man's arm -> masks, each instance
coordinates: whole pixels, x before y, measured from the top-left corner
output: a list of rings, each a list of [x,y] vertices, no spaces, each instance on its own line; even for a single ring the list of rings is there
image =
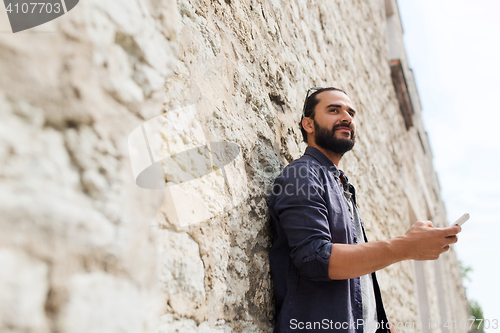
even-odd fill
[[[399,261],[411,259],[418,260],[434,260],[438,258],[441,253],[445,252],[449,249],[450,245],[457,242],[457,234],[461,231],[461,227],[455,225],[447,228],[434,228],[431,221],[425,222],[417,222],[402,236],[396,238],[383,241],[371,242],[360,244],[345,244],[333,243],[329,263],[328,272],[329,278],[333,280],[341,280],[354,278],[377,271]]]

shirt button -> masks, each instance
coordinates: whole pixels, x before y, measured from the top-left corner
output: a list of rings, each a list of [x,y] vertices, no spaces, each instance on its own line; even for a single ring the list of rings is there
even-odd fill
[[[357,306],[360,307],[361,307],[361,302],[357,302]]]

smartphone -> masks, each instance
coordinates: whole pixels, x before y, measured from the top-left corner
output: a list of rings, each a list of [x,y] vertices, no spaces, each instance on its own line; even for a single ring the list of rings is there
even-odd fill
[[[451,225],[457,225],[462,226],[470,217],[469,213],[466,213],[463,215],[454,223]]]

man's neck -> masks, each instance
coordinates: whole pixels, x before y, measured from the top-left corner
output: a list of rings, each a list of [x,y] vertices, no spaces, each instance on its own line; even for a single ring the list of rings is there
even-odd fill
[[[339,167],[339,163],[342,157],[342,155],[337,154],[329,150],[323,148],[312,142],[308,144],[308,146],[313,147],[319,150],[330,160],[338,167]]]

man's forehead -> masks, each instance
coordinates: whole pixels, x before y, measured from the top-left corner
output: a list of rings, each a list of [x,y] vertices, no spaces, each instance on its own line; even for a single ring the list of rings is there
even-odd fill
[[[346,94],[340,91],[331,90],[327,90],[317,94],[317,98],[319,99],[319,104],[323,104],[324,106],[332,104],[340,104],[345,105],[351,107],[353,107],[352,101],[350,99]]]

